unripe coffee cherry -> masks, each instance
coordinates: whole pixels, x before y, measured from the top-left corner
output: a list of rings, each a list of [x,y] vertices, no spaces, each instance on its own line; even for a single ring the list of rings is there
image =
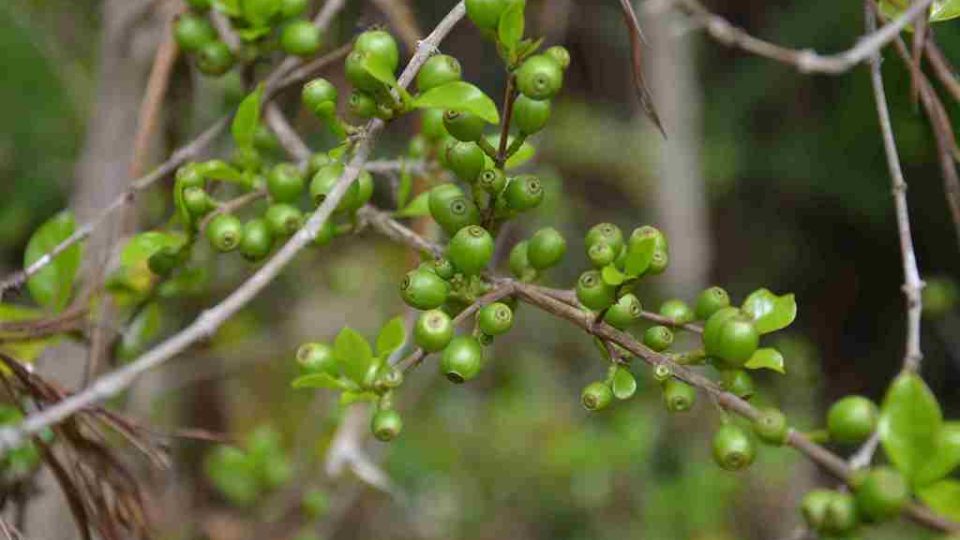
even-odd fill
[[[644,274],[647,275],[660,275],[667,269],[669,262],[669,256],[666,250],[658,249],[653,252],[650,264]]]
[[[543,270],[556,265],[562,259],[566,252],[566,241],[556,228],[549,227],[538,230],[531,238],[528,243],[528,259],[532,267],[538,270]]]
[[[263,259],[269,254],[273,244],[273,236],[267,223],[264,219],[252,219],[244,224],[243,235],[239,248],[239,251],[244,258],[250,261],[258,261]]]
[[[695,402],[696,396],[696,390],[690,385],[673,377],[664,381],[662,390],[664,403],[668,411],[673,412],[685,412],[690,410]]]
[[[483,134],[483,130],[486,122],[478,116],[470,113],[451,110],[445,110],[443,118],[444,122],[444,126],[448,133],[458,140],[465,142],[473,142],[479,139]]]
[[[396,41],[391,34],[382,30],[371,30],[361,33],[356,39],[354,45],[354,50],[362,51],[370,55],[385,66],[392,72],[396,70],[399,64],[399,49]]]
[[[587,250],[587,255],[592,265],[596,268],[602,268],[614,262],[616,254],[610,245],[601,242],[589,246]]]
[[[462,181],[468,183],[472,183],[476,181],[484,166],[485,160],[485,155],[481,148],[476,144],[472,142],[462,142],[456,141],[446,147],[446,163],[450,170]]]
[[[529,280],[536,272],[529,263],[528,254],[528,241],[524,240],[517,243],[511,250],[509,258],[509,267],[512,274],[517,278],[521,280]]]
[[[193,188],[204,188],[205,180],[199,169],[195,163],[189,163],[177,169],[175,176],[176,181],[182,189]]]
[[[854,498],[851,494],[823,489],[819,489],[808,492],[803,500],[801,508],[805,520],[810,528],[816,532],[830,534],[845,534],[856,528],[858,520],[858,514]]]
[[[672,299],[664,302],[661,306],[659,312],[660,315],[669,319],[676,325],[680,325],[689,323],[693,321],[695,317],[694,311],[684,302],[678,299]]]
[[[378,392],[385,392],[400,387],[404,380],[403,372],[395,367],[391,366],[383,366],[380,370],[373,384],[374,389]]]
[[[620,330],[625,330],[638,320],[642,312],[642,307],[638,298],[631,292],[620,297],[618,301],[609,308],[604,317],[604,321],[614,327]]]
[[[240,220],[236,217],[230,214],[219,214],[211,220],[207,226],[206,233],[208,239],[213,248],[221,252],[228,252],[232,251],[238,247],[242,239],[243,231],[243,226]]]
[[[321,42],[320,30],[311,21],[304,19],[299,19],[287,23],[283,28],[280,35],[280,43],[282,50],[288,54],[300,56],[310,56],[314,54],[319,50]]]
[[[264,214],[264,218],[271,234],[275,237],[282,238],[290,236],[297,232],[303,224],[304,220],[303,213],[297,208],[289,204],[281,203],[269,206]]]
[[[665,326],[658,325],[648,328],[643,335],[643,343],[652,350],[659,352],[664,351],[672,345],[674,338],[673,332]]]
[[[536,133],[543,129],[550,117],[551,113],[551,104],[549,100],[535,100],[523,95],[519,95],[514,103],[513,116],[513,120],[514,124],[521,133],[525,135],[531,135]]]
[[[182,198],[184,206],[190,215],[195,218],[201,217],[207,214],[214,206],[209,196],[204,189],[196,187],[190,187],[182,190]]]
[[[704,290],[698,297],[695,307],[695,312],[697,319],[706,320],[717,311],[730,305],[730,297],[724,289],[718,286],[714,286]]]
[[[211,0],[187,0],[186,2],[190,9],[196,11],[200,12],[205,11],[211,7]]]
[[[831,441],[846,444],[858,444],[870,437],[876,429],[879,418],[878,407],[869,399],[861,396],[852,395],[843,398],[833,404],[827,414],[827,425]]]
[[[653,238],[654,247],[656,251],[669,251],[669,245],[666,237],[658,228],[648,225],[646,225],[633,230],[628,241],[631,245],[636,242],[639,242],[647,238]]]
[[[720,386],[726,391],[746,400],[750,399],[755,394],[755,385],[752,378],[748,372],[742,369],[723,369],[720,374],[721,375]]]
[[[459,336],[454,338],[443,351],[441,359],[440,368],[445,377],[452,382],[460,384],[476,377],[481,369],[483,360],[483,351],[479,342],[476,338],[468,336]]]
[[[588,249],[592,246],[602,243],[609,245],[616,257],[624,247],[624,236],[622,230],[614,224],[608,223],[601,223],[591,227],[585,236],[585,244]]]
[[[443,119],[444,111],[441,109],[426,109],[421,114],[421,132],[428,141],[435,142],[440,140],[449,135],[446,130],[443,124]]]
[[[760,440],[768,444],[778,446],[783,445],[786,441],[789,427],[786,416],[779,409],[773,408],[761,409],[759,416],[754,420],[752,424],[754,432]]]
[[[563,82],[563,70],[552,57],[542,54],[528,57],[516,72],[518,90],[524,95],[534,100],[544,100],[552,97],[561,89]]]
[[[610,405],[613,399],[613,392],[609,385],[600,381],[588,384],[582,391],[581,396],[581,402],[585,409],[592,411],[602,410]]]
[[[280,13],[283,18],[290,18],[302,16],[309,4],[309,0],[280,0]]]
[[[731,317],[725,308],[715,312],[708,321],[707,326],[717,317],[721,319],[719,323],[714,325],[708,330],[705,326],[704,337],[704,345],[708,354],[720,358],[729,366],[736,367],[742,366],[755,352],[759,343],[759,335],[751,319],[737,310]]]
[[[493,195],[497,195],[501,193],[505,187],[507,182],[505,175],[499,169],[491,168],[481,171],[476,180],[479,187],[485,191]]]
[[[432,309],[421,314],[416,323],[414,329],[414,340],[418,346],[428,352],[437,352],[444,349],[450,342],[454,335],[455,327],[449,315],[442,311],[437,309]]]
[[[217,76],[222,75],[231,69],[234,63],[234,58],[232,53],[227,45],[220,41],[215,40],[206,43],[198,50],[197,61],[197,67],[204,75]]]
[[[477,225],[470,225],[459,230],[450,240],[447,251],[447,256],[456,268],[465,275],[476,275],[486,268],[492,258],[494,249],[494,241],[490,234],[483,228]]]
[[[390,409],[388,410],[378,410],[373,417],[371,423],[371,431],[376,438],[384,443],[392,440],[398,436],[402,430],[403,424],[401,417],[395,410]]]
[[[467,17],[480,29],[491,30],[497,30],[500,17],[507,6],[507,0],[465,0]]]
[[[534,208],[540,204],[543,198],[543,190],[542,185],[538,177],[533,175],[521,175],[510,179],[504,192],[504,196],[507,206],[511,209],[517,211],[524,211]]]
[[[858,484],[855,486],[857,507],[860,514],[866,521],[877,522],[897,516],[909,500],[909,487],[901,474],[890,467],[881,466],[871,469],[858,480]]]
[[[702,340],[705,345],[708,341],[715,342],[719,341],[720,330],[724,323],[731,318],[741,315],[742,313],[738,308],[732,307],[728,307],[717,311],[705,323],[702,336]]]
[[[316,115],[322,117],[327,117],[335,112],[338,99],[338,92],[335,86],[327,80],[323,78],[316,78],[304,85],[301,96],[303,104],[312,112]]]
[[[452,279],[456,272],[456,269],[451,261],[444,257],[442,257],[435,260],[433,263],[434,270],[437,275],[443,279],[447,280]]]
[[[328,165],[321,167],[313,177],[310,186],[310,195],[316,206],[320,206],[339,181],[345,170],[344,164],[337,162],[333,162]],[[336,212],[348,212],[350,209],[358,206],[360,188],[359,183],[355,181],[348,186],[347,190],[337,205]]]
[[[301,345],[296,352],[296,360],[302,374],[324,373],[335,377],[339,375],[339,369],[332,348],[328,344],[313,342],[309,342]]]
[[[480,309],[477,315],[477,324],[480,330],[485,334],[491,336],[496,336],[505,333],[511,329],[514,323],[513,312],[510,307],[500,302],[495,302]]]
[[[327,153],[321,152],[313,153],[308,161],[307,172],[311,179],[322,167],[329,165],[335,161]]]
[[[370,118],[376,115],[378,110],[378,106],[374,97],[362,90],[354,90],[348,99],[348,109],[350,113],[359,118],[365,119]]]
[[[471,225],[477,225],[481,222],[479,210],[473,202],[466,198],[460,188],[453,184],[442,184],[431,189],[428,200],[428,204],[431,216],[444,230],[447,234],[454,235],[460,230]]]
[[[562,69],[566,70],[569,65],[571,60],[569,51],[565,47],[558,45],[549,47],[543,53],[553,59]]]
[[[653,371],[653,375],[655,380],[662,384],[666,382],[672,378],[673,374],[672,370],[666,363],[662,363],[654,366]]]
[[[336,226],[332,220],[328,219],[318,231],[313,240],[314,245],[323,246],[329,243],[333,239],[336,234]]]
[[[723,470],[734,471],[742,470],[752,464],[755,458],[756,452],[754,444],[748,432],[736,425],[727,423],[721,426],[714,435],[712,447],[714,460]]]
[[[455,58],[448,55],[439,54],[428,59],[418,73],[416,78],[417,88],[421,93],[441,85],[460,80],[462,75],[462,69],[459,61]]]
[[[206,17],[186,13],[180,16],[177,21],[174,30],[174,36],[180,48],[187,52],[195,52],[205,45],[215,40],[217,36],[216,31],[212,25]]]
[[[405,303],[417,309],[428,310],[437,308],[445,303],[450,291],[449,284],[434,273],[423,270],[414,270],[407,273],[400,285],[401,296]]]
[[[576,295],[581,304],[593,311],[601,311],[613,305],[616,300],[615,295],[615,288],[605,283],[599,271],[593,270],[582,273],[576,284]]]
[[[260,171],[263,163],[263,159],[259,151],[254,147],[237,147],[231,158],[232,162],[239,167],[244,170],[256,172]]]
[[[272,168],[267,175],[267,190],[271,198],[274,202],[285,203],[292,203],[297,201],[300,197],[304,189],[304,179],[302,174],[296,166],[290,163],[281,163]]]

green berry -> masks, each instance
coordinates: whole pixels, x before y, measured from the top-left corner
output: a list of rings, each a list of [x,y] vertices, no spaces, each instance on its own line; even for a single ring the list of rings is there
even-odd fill
[[[602,268],[614,262],[616,255],[610,245],[603,243],[597,243],[588,247],[587,251],[587,255],[591,263],[594,268]]]
[[[374,57],[376,61],[380,62],[392,72],[396,70],[399,64],[399,49],[396,40],[388,32],[381,30],[370,30],[362,33],[357,37],[354,46],[354,50],[362,51]]]
[[[196,187],[190,187],[183,190],[182,195],[182,199],[184,206],[190,215],[196,218],[206,215],[214,206],[209,196],[204,189]]]
[[[511,273],[517,278],[521,280],[527,280],[535,274],[535,271],[529,263],[528,254],[528,241],[524,240],[515,244],[510,253],[508,262]]]
[[[549,47],[543,53],[553,59],[562,69],[567,70],[571,60],[569,51],[565,47],[558,45]]]
[[[708,321],[707,326],[719,315],[722,319],[719,325],[711,328],[711,332],[704,331],[704,342],[707,354],[720,358],[727,364],[733,367],[742,366],[751,357],[758,347],[759,335],[753,322],[748,316],[737,311],[733,316],[728,316],[725,308],[716,312]]]
[[[661,363],[654,366],[653,371],[653,375],[655,380],[661,384],[665,383],[670,380],[673,376],[672,370],[666,363]]]
[[[615,256],[621,252],[624,246],[624,236],[622,230],[614,224],[608,223],[600,223],[590,228],[585,237],[585,244],[588,249],[593,246],[601,243],[609,246]]]
[[[496,336],[507,332],[512,328],[514,321],[513,312],[510,307],[500,302],[496,302],[485,306],[478,311],[477,318],[477,324],[480,330],[485,334],[491,336]]]
[[[561,89],[563,82],[563,70],[551,56],[540,54],[531,57],[524,61],[516,73],[518,90],[524,95],[535,100],[544,100],[552,97]]]
[[[581,396],[581,402],[585,409],[592,411],[596,411],[601,410],[607,407],[612,403],[613,397],[613,392],[609,385],[600,381],[588,384],[582,391]]]
[[[768,444],[779,446],[785,444],[787,439],[789,426],[786,417],[783,412],[775,408],[767,408],[761,410],[759,416],[753,420],[753,431],[760,440]]]
[[[752,378],[748,372],[742,369],[723,369],[720,374],[721,375],[720,386],[726,391],[746,400],[751,398],[755,392],[755,386]]]
[[[355,49],[345,58],[344,71],[347,80],[357,89],[365,92],[374,93],[382,89],[385,86],[366,69],[365,64],[368,60],[369,53]]]
[[[285,53],[298,56],[310,56],[314,54],[319,50],[321,42],[320,30],[311,21],[304,19],[299,19],[287,23],[283,28],[280,35],[280,45]]]
[[[464,142],[473,142],[478,140],[483,134],[483,130],[485,126],[485,121],[478,116],[467,112],[463,112],[452,110],[445,110],[443,117],[444,127],[449,134],[458,140]]]
[[[236,148],[231,158],[233,163],[245,171],[256,172],[260,172],[263,162],[262,156],[255,147],[245,147]]]
[[[524,211],[537,207],[541,202],[543,198],[543,187],[538,177],[534,175],[521,175],[510,179],[504,192],[504,196],[507,206],[511,209],[517,211]]]
[[[673,332],[665,326],[657,326],[649,327],[643,334],[643,343],[652,350],[659,352],[664,351],[672,345],[674,338]]]
[[[272,168],[267,175],[267,190],[273,202],[290,203],[297,201],[300,197],[304,189],[304,179],[302,174],[296,166],[290,163],[281,163]]]
[[[401,417],[395,410],[378,410],[374,415],[371,422],[371,431],[376,438],[380,441],[385,442],[391,441],[399,435],[402,430],[403,424]]]
[[[309,177],[311,178],[323,167],[330,164],[334,161],[327,153],[321,152],[313,153],[308,161],[307,170]]]
[[[756,452],[754,444],[748,432],[733,424],[728,423],[721,426],[714,435],[712,447],[714,460],[723,470],[734,471],[742,470],[753,463]]]
[[[877,406],[870,399],[860,396],[852,395],[843,398],[833,404],[828,412],[827,423],[830,439],[836,442],[846,444],[858,444],[869,438],[877,428],[879,413]]]
[[[383,366],[379,371],[373,384],[375,391],[380,392],[385,392],[400,387],[404,380],[403,372],[395,367],[391,366]]]
[[[329,243],[336,236],[336,225],[329,218],[319,230],[313,240],[313,243],[318,246],[323,246]]]
[[[476,205],[465,196],[459,188],[452,184],[442,184],[431,189],[428,200],[428,204],[432,218],[449,234],[454,235],[467,226],[480,224],[480,213]]]
[[[581,274],[576,286],[576,295],[581,304],[593,311],[601,311],[613,305],[616,300],[614,287],[609,285],[604,282],[600,273],[594,269]]]
[[[690,323],[695,319],[695,313],[686,303],[678,299],[672,299],[664,302],[661,306],[659,312],[661,316],[669,318],[673,323],[678,325]]]
[[[328,165],[321,167],[313,177],[310,186],[310,195],[315,205],[320,206],[326,199],[345,172],[345,166],[339,162],[333,162]],[[336,212],[347,212],[360,206],[360,182],[354,181],[350,185],[336,207]]]
[[[417,309],[428,310],[437,308],[445,303],[450,291],[449,284],[434,273],[423,270],[415,270],[406,274],[400,286],[401,295],[405,303]]]
[[[335,377],[339,375],[339,369],[332,347],[324,343],[311,342],[300,345],[296,353],[296,360],[302,374],[325,373]]]
[[[192,188],[204,188],[205,180],[199,169],[195,163],[190,163],[177,169],[175,176],[176,183],[183,189]]]
[[[685,412],[690,410],[695,402],[696,396],[696,390],[690,385],[682,381],[672,378],[670,378],[663,382],[663,397],[664,403],[668,411],[673,412]]]
[[[472,183],[477,180],[478,176],[483,168],[485,161],[485,155],[481,148],[476,144],[471,142],[462,142],[456,141],[446,147],[446,163],[450,170],[462,181],[468,183]]]
[[[493,195],[497,195],[502,192],[506,185],[507,179],[501,170],[493,168],[481,171],[476,180],[479,187],[488,193]]]
[[[645,275],[658,275],[663,273],[667,268],[669,261],[669,257],[667,251],[658,249],[653,252],[650,264],[646,270]]]
[[[216,31],[212,25],[206,17],[191,14],[187,13],[180,16],[175,24],[174,35],[176,41],[180,48],[188,52],[195,52],[201,49],[206,44],[216,40],[217,36]]]
[[[476,338],[467,336],[459,336],[454,338],[443,351],[440,364],[441,371],[449,381],[459,384],[471,380],[478,375],[483,363],[483,353],[482,346]]]
[[[335,86],[327,80],[323,78],[316,78],[304,85],[301,96],[303,104],[312,112],[316,115],[322,117],[330,116],[335,111],[338,99],[338,92]]]
[[[523,95],[519,95],[514,104],[513,119],[514,124],[521,133],[525,135],[531,135],[536,133],[543,129],[550,117],[551,113],[551,105],[549,100],[535,100]]]
[[[823,532],[826,513],[828,507],[833,500],[836,492],[826,489],[816,489],[807,493],[804,497],[801,504],[801,512],[809,528],[818,532]]]
[[[453,337],[455,328],[452,320],[449,315],[442,311],[437,309],[432,309],[421,314],[418,319],[414,327],[414,337],[416,345],[428,352],[437,352],[442,350],[449,344]]]
[[[818,489],[807,493],[802,502],[802,513],[809,527],[819,533],[843,535],[852,531],[858,526],[858,512],[854,497],[848,493],[844,493],[823,489]]]
[[[444,111],[441,109],[427,109],[422,112],[421,117],[421,132],[428,141],[435,142],[449,135],[446,131],[443,122]]]
[[[309,0],[280,0],[280,13],[283,18],[290,18],[299,17],[303,15],[307,9],[309,4]]]
[[[456,268],[465,275],[473,275],[478,274],[486,268],[492,258],[494,249],[494,241],[490,234],[482,227],[475,225],[470,225],[459,230],[451,239],[448,246],[447,256]]]
[[[642,307],[638,298],[631,292],[620,297],[618,301],[609,308],[604,317],[604,321],[614,327],[620,330],[626,330],[639,319],[642,312]]]
[[[865,520],[873,522],[878,522],[897,516],[910,499],[909,487],[901,474],[890,467],[881,466],[871,469],[860,479],[856,487],[856,501],[858,510]]]
[[[278,203],[268,207],[264,215],[265,220],[270,232],[274,237],[281,238],[290,236],[297,232],[303,224],[304,220],[303,213],[297,208],[289,204],[283,203]]]
[[[724,289],[718,286],[714,286],[704,290],[698,297],[695,306],[695,314],[697,319],[706,320],[712,315],[721,309],[730,306],[730,297]]]
[[[528,245],[528,259],[532,267],[538,270],[543,270],[554,266],[560,262],[566,252],[566,240],[555,228],[549,227],[538,230],[530,239]]]
[[[443,279],[448,280],[452,278],[456,273],[456,269],[451,261],[445,257],[441,257],[433,262],[434,270],[437,275]]]
[[[211,7],[212,0],[187,0],[186,2],[190,9],[196,11],[200,12],[205,11]]]
[[[440,54],[434,56],[427,60],[418,73],[416,79],[417,87],[420,92],[423,92],[450,82],[460,81],[462,74],[462,69],[458,60],[452,56]]]
[[[203,74],[213,76],[219,76],[224,74],[231,69],[234,63],[234,57],[228,46],[223,42],[214,40],[205,44],[198,50],[197,63],[197,67]]]
[[[732,318],[743,315],[739,308],[729,307],[717,311],[705,323],[702,336],[702,340],[705,345],[708,341],[714,343],[719,341],[720,330],[726,321]]]
[[[361,90],[356,90],[350,94],[348,101],[348,109],[350,113],[359,118],[365,119],[370,118],[376,115],[378,110],[378,106],[375,99],[367,93]]]
[[[465,0],[467,17],[479,28],[486,30],[497,30],[500,17],[507,6],[506,0]]]
[[[224,252],[232,251],[240,245],[243,233],[243,225],[238,218],[230,214],[219,214],[211,220],[207,226],[206,233],[208,239],[210,243],[217,251]]]
[[[241,255],[249,261],[258,261],[264,259],[269,253],[273,244],[273,235],[267,223],[264,219],[253,219],[244,224],[243,235],[239,248]]]

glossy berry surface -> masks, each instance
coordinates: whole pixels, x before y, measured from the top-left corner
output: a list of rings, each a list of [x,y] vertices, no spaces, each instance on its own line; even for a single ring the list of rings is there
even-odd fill
[[[715,462],[724,470],[733,471],[741,470],[752,464],[756,455],[755,446],[748,432],[733,424],[723,424],[714,435],[712,446],[712,454]]]
[[[631,292],[620,297],[607,311],[604,317],[604,321],[614,327],[620,330],[625,330],[635,323],[640,318],[642,311],[642,307],[638,298]]]
[[[696,396],[696,390],[688,384],[673,378],[666,380],[663,384],[663,398],[665,406],[669,412],[685,412],[690,410],[695,402]]]
[[[338,99],[338,91],[334,85],[324,78],[316,78],[304,85],[301,96],[303,103],[310,111],[319,116],[325,117],[335,112]]]
[[[528,243],[528,259],[531,266],[538,270],[543,270],[554,266],[561,261],[566,252],[567,246],[566,241],[562,234],[553,227],[549,227],[538,230],[531,238]]]
[[[203,73],[207,75],[216,76],[222,75],[231,69],[234,63],[234,58],[232,53],[226,44],[220,41],[210,41],[202,46],[198,51],[197,60],[197,68]]]
[[[660,315],[669,319],[675,324],[686,324],[692,322],[695,318],[695,313],[686,303],[678,299],[672,299],[664,302],[661,306],[659,312]]]
[[[239,247],[239,251],[244,258],[251,261],[258,261],[264,259],[271,251],[273,244],[273,235],[265,220],[260,218],[250,220],[244,224],[243,236]]]
[[[314,54],[319,50],[321,43],[321,39],[320,30],[313,24],[309,21],[304,19],[300,19],[291,21],[284,26],[281,32],[280,39],[281,48],[288,54],[300,56],[310,56]]]
[[[602,268],[614,262],[617,254],[615,253],[613,248],[608,244],[601,242],[592,245],[588,247],[587,254],[592,266],[596,268]]]
[[[746,370],[740,369],[725,369],[721,371],[720,386],[726,391],[733,394],[742,399],[747,400],[753,396],[756,390],[752,376]]]
[[[829,410],[827,416],[827,426],[831,441],[847,444],[856,444],[864,441],[871,436],[876,429],[879,418],[879,412],[877,406],[872,401],[865,397],[852,395],[843,398],[834,403]]]
[[[552,57],[544,55],[536,55],[527,59],[516,72],[518,90],[524,95],[535,100],[544,100],[552,97],[562,88],[563,78],[563,70]]]
[[[730,306],[730,297],[723,288],[714,286],[704,290],[698,297],[695,306],[695,312],[697,319],[706,320],[712,315],[721,309]]]
[[[624,247],[624,236],[622,230],[617,226],[611,223],[600,223],[590,228],[585,236],[585,244],[588,249],[593,246],[601,243],[609,246],[616,257]]]
[[[412,307],[422,310],[428,310],[440,307],[446,301],[450,291],[449,284],[433,272],[422,270],[414,270],[407,273],[400,285],[401,296],[406,303]]]
[[[485,154],[478,145],[472,142],[460,142],[458,141],[451,144],[446,147],[446,161],[449,167],[460,180],[467,183],[472,183],[477,180],[484,166],[485,160]]]
[[[301,372],[305,374],[314,373],[325,373],[332,376],[337,376],[339,371],[332,347],[324,343],[310,342],[302,345],[297,349],[296,356],[296,360]]]
[[[396,40],[388,32],[381,30],[370,30],[362,33],[356,38],[353,49],[365,52],[373,57],[376,61],[381,63],[391,71],[395,71],[399,64],[399,50]]]
[[[857,508],[865,520],[877,522],[892,518],[900,512],[909,500],[909,487],[901,474],[893,468],[883,466],[873,468],[862,477],[855,488]]]
[[[481,171],[476,180],[479,187],[488,193],[496,195],[502,192],[506,185],[507,181],[503,172],[495,168],[489,168]]]
[[[517,278],[521,280],[525,280],[531,277],[536,272],[529,263],[528,254],[528,241],[524,240],[515,244],[510,253],[508,263],[511,273]]]
[[[369,61],[369,54],[361,50],[354,49],[347,57],[344,64],[344,72],[347,79],[356,89],[366,92],[373,93],[382,89],[384,85],[370,73],[364,65]]]
[[[496,302],[487,305],[480,309],[477,315],[477,324],[480,330],[485,334],[491,336],[496,336],[507,332],[513,327],[514,321],[513,310],[502,302]]]
[[[499,22],[500,17],[507,6],[507,0],[466,0],[465,3],[467,16],[476,26],[482,29],[492,30],[496,30]]]
[[[533,175],[522,175],[510,179],[504,192],[505,201],[509,208],[518,211],[524,211],[537,207],[541,202],[543,198],[543,187],[538,177]]]
[[[432,309],[421,314],[418,319],[414,327],[414,337],[416,345],[428,352],[437,352],[444,349],[453,338],[455,328],[452,320],[449,315],[440,310]]]
[[[239,245],[242,239],[243,229],[243,225],[238,218],[230,214],[219,214],[211,220],[207,226],[206,233],[208,239],[213,248],[221,252],[227,252],[235,250]]]
[[[581,403],[588,411],[596,411],[601,410],[609,406],[613,400],[613,392],[609,385],[601,381],[597,381],[586,386],[581,393]]]
[[[431,189],[428,199],[428,207],[432,218],[450,235],[454,235],[464,227],[480,224],[480,213],[476,205],[465,196],[460,188],[453,184],[442,184]]]
[[[564,70],[569,66],[571,59],[569,51],[565,47],[558,45],[550,47],[544,51],[544,54],[548,56],[552,59]]]
[[[513,123],[520,132],[525,135],[531,135],[540,132],[548,121],[551,115],[551,103],[547,100],[535,100],[523,95],[519,95],[514,103],[513,118]]]
[[[303,224],[304,218],[303,213],[297,208],[289,204],[283,203],[280,203],[269,206],[264,215],[265,220],[270,232],[274,237],[281,238],[290,236],[297,232]]]
[[[459,271],[466,275],[476,275],[486,268],[492,258],[494,249],[494,241],[490,234],[480,226],[470,225],[461,229],[452,237],[448,246],[447,257]]]
[[[658,325],[648,328],[643,335],[643,344],[653,350],[659,352],[666,350],[671,346],[674,340],[674,334],[670,329],[664,326]]]
[[[460,80],[462,75],[462,68],[460,62],[455,58],[448,55],[438,54],[427,60],[417,75],[416,80],[418,91],[423,92],[444,84]]]
[[[458,140],[464,142],[472,142],[477,140],[482,136],[485,123],[483,119],[471,113],[448,110],[444,112],[443,120],[446,131],[452,136]]]
[[[713,327],[704,331],[704,344],[708,354],[719,358],[729,365],[735,367],[741,366],[751,357],[758,347],[759,341],[759,334],[751,319],[738,311],[731,316],[727,316],[725,309],[720,309],[708,321],[707,326],[711,326],[710,322],[719,316],[723,319]]]
[[[348,109],[354,116],[365,119],[375,116],[378,110],[378,106],[375,99],[369,94],[360,90],[354,90],[348,99]]]
[[[371,421],[371,431],[376,438],[383,442],[387,442],[396,438],[402,432],[403,424],[400,414],[392,409],[390,410],[380,410],[376,412]]]
[[[476,338],[468,336],[459,336],[454,338],[443,351],[440,364],[441,371],[448,380],[457,384],[461,384],[474,378],[478,375],[482,366],[483,358],[482,346]]]
[[[288,163],[282,163],[273,167],[267,175],[267,187],[268,193],[273,201],[283,203],[291,203],[297,201],[300,197],[304,190],[305,184],[303,176],[299,169],[295,165]]]
[[[783,412],[778,409],[772,408],[761,409],[759,417],[754,420],[752,424],[755,435],[762,441],[768,444],[779,446],[784,444],[787,438],[789,425],[786,417]]]
[[[576,287],[576,295],[581,304],[593,311],[600,311],[609,307],[615,302],[615,289],[611,286],[606,284],[598,271],[592,270],[583,273],[578,280]]]
[[[174,35],[178,45],[185,51],[190,52],[195,52],[205,45],[215,40],[217,36],[216,31],[206,17],[189,14],[183,14],[177,21],[174,30]]]

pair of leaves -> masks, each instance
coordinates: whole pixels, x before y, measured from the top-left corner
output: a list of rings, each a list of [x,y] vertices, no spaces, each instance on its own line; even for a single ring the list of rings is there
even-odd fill
[[[773,348],[761,348],[756,350],[749,360],[745,363],[744,367],[751,370],[768,369],[783,374],[785,373],[784,358],[778,350]]]
[[[454,81],[430,89],[413,99],[412,104],[413,108],[435,108],[473,114],[492,124],[498,124],[500,119],[497,107],[493,100],[481,90],[472,84],[464,81]]]
[[[34,300],[42,307],[56,311],[62,310],[70,300],[74,281],[81,263],[83,254],[82,248],[78,243],[69,247],[27,280],[27,287]],[[42,224],[32,235],[26,247],[23,266],[28,267],[49,253],[61,243],[69,238],[76,231],[76,222],[71,212],[63,211]]]
[[[913,372],[897,376],[888,390],[883,403],[878,431],[883,447],[890,460],[910,481],[917,488],[934,484],[948,475],[960,464],[960,422],[944,422],[941,410],[936,398],[921,378]]]
[[[243,149],[253,149],[256,132],[259,126],[264,88],[263,84],[260,84],[254,91],[242,100],[233,119],[231,126],[231,133],[237,147]]]

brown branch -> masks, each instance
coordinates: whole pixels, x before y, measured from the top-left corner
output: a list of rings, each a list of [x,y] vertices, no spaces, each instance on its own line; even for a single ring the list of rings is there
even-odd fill
[[[926,43],[924,50],[925,55],[935,74],[942,84],[950,93],[956,101],[960,102],[960,84],[952,66],[949,61],[944,55],[934,40],[933,32],[931,31]]]

